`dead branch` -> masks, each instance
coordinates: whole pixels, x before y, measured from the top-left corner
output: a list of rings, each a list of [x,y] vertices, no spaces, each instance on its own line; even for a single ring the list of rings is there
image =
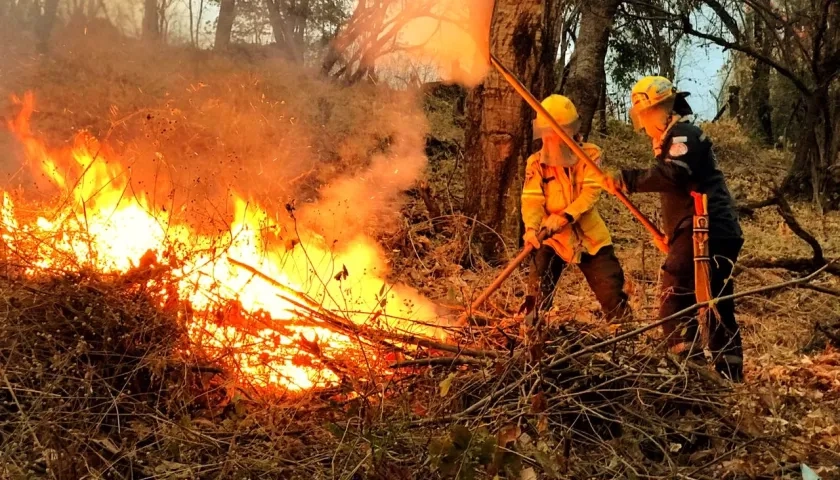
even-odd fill
[[[811,246],[814,253],[812,263],[821,265],[826,263],[822,247],[815,237],[805,230],[797,220],[794,215],[790,206],[782,194],[777,194],[777,200],[778,212],[790,229],[798,236]]]
[[[436,233],[440,233],[440,223],[436,219],[442,218],[442,215],[440,207],[433,197],[430,185],[427,181],[422,181],[419,186],[418,191],[427,209],[432,227],[433,231]]]
[[[777,211],[790,230],[808,244],[813,252],[812,258],[754,259],[745,259],[739,262],[744,266],[754,268],[779,268],[797,272],[804,272],[817,268],[827,266],[826,272],[840,276],[840,265],[826,261],[824,251],[818,240],[804,228],[796,218],[789,204],[781,192],[777,191],[772,196],[764,200],[740,205],[736,208],[743,215],[752,216],[757,209],[773,206],[777,206]]]
[[[486,361],[474,358],[460,357],[433,357],[429,358],[425,358],[405,361],[394,363],[388,367],[394,369],[426,366],[447,366],[449,367],[463,365],[482,365],[486,364]]]
[[[835,296],[836,297],[840,297],[840,290],[830,288],[819,285],[806,284],[798,285],[798,288],[806,289],[811,290],[829,295]]]
[[[583,355],[640,335],[675,319],[692,313],[700,308],[707,307],[718,302],[731,300],[778,290],[809,282],[827,269],[827,264],[807,276],[774,285],[761,287],[695,304],[667,317],[658,320],[652,323],[613,338],[589,346],[563,356],[550,362],[545,368],[550,369],[558,367]],[[537,370],[531,370],[517,380],[474,403],[454,417],[445,419],[462,418],[475,412],[483,407],[520,387],[527,381],[532,380]],[[436,423],[443,419],[430,419],[427,423]]]
[[[228,259],[231,263],[276,286],[282,293],[278,295],[305,313],[341,331],[374,343],[378,343],[392,350],[398,349],[397,346],[385,340],[453,353],[460,355],[478,358],[494,358],[500,356],[498,352],[470,349],[455,345],[439,342],[432,339],[420,336],[387,331],[356,324],[339,316],[333,312],[327,310],[304,293],[287,286],[249,265],[234,259]],[[269,324],[265,327],[272,328]]]

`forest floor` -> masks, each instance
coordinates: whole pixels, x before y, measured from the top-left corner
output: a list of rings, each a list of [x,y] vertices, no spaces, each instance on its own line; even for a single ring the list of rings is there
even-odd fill
[[[232,387],[223,368],[208,359],[185,359],[177,354],[186,332],[178,318],[149,299],[150,292],[118,276],[91,273],[23,275],[5,262],[0,281],[0,439],[0,478],[523,478],[817,478],[840,478],[840,279],[824,272],[811,282],[816,288],[783,288],[740,298],[736,306],[745,344],[745,383],[732,386],[698,365],[686,365],[662,353],[658,329],[643,329],[656,320],[658,271],[662,259],[641,228],[616,200],[604,197],[597,206],[611,230],[636,315],[636,322],[612,328],[598,318],[596,302],[577,269],[566,271],[558,288],[541,369],[527,368],[516,313],[524,295],[523,272],[517,272],[485,307],[497,325],[450,332],[455,353],[426,348],[411,361],[368,377],[365,389],[349,379],[332,388],[282,396],[261,396]],[[179,103],[176,88],[225,85],[237,106],[278,105],[300,90],[317,112],[299,122],[327,129],[311,147],[329,153],[331,139],[351,137],[369,98],[366,87],[347,88],[310,81],[309,74],[250,57],[233,61],[180,51],[144,53],[121,40],[103,53],[100,41],[75,38],[51,59],[38,58],[21,42],[5,38],[9,53],[0,62],[3,97],[33,88],[45,107],[38,128],[53,144],[68,140],[80,126],[131,146],[138,138],[121,138],[114,119],[149,110],[188,110],[190,102]],[[444,96],[426,99],[431,145],[427,179],[432,202],[423,202],[421,187],[408,190],[397,226],[377,235],[390,254],[391,280],[411,285],[438,304],[464,305],[500,271],[470,253],[471,222],[460,213],[463,196],[462,120],[454,113],[454,101]],[[809,272],[764,267],[780,259],[811,259],[813,252],[771,205],[742,218],[746,239],[736,279],[738,292],[784,283]],[[739,205],[767,199],[788,168],[791,152],[762,148],[747,137],[735,124],[724,122],[705,127]],[[819,241],[827,259],[840,258],[840,213],[819,213],[809,201],[792,201],[790,207],[799,224]],[[614,122],[606,136],[591,139],[603,147],[607,165],[645,165],[649,160],[647,141]],[[355,167],[331,162],[310,179],[313,185],[299,190],[305,198],[336,171]],[[3,172],[14,172],[12,138],[0,138]],[[193,132],[232,140],[228,131],[212,129],[195,114]],[[642,209],[656,218],[656,197],[637,196]],[[182,144],[185,137],[162,135],[155,148]],[[137,54],[136,62],[117,60],[123,50]],[[10,119],[15,106],[8,102],[0,107]],[[428,204],[438,207],[440,215],[430,219]],[[251,94],[236,88],[260,83]],[[364,132],[375,138],[379,122]],[[156,74],[146,71],[158,59]]]

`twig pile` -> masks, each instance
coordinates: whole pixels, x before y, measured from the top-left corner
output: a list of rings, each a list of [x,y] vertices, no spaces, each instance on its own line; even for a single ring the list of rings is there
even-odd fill
[[[458,346],[356,324],[308,303],[299,292],[287,292],[300,300],[301,320],[327,325],[358,340],[374,363],[318,357],[317,343],[305,350],[341,375],[339,386],[268,400],[234,386],[222,359],[201,359],[190,348],[181,304],[163,304],[144,278],[83,273],[27,280],[8,271],[0,280],[0,297],[7,313],[0,323],[0,459],[3,478],[109,476],[113,478],[231,478],[236,475],[265,478],[415,478],[419,475],[463,478],[486,474],[518,479],[523,469],[533,468],[552,478],[716,478],[716,467],[731,458],[775,455],[784,436],[764,434],[765,426],[738,410],[736,390],[705,366],[686,363],[638,341],[649,326],[619,334],[585,323],[563,322],[552,325],[536,365],[515,329],[488,327]]]
[[[501,433],[495,437],[497,448],[518,453],[518,461],[498,455],[489,457],[486,467],[492,470],[521,468],[523,458],[556,478],[566,475],[576,478],[640,478],[646,475],[668,478],[681,474],[693,475],[735,453],[747,443],[766,447],[773,442],[763,437],[756,426],[743,423],[730,409],[733,404],[733,387],[705,366],[684,362],[673,356],[652,355],[637,342],[625,341],[597,347],[607,342],[595,335],[591,324],[567,322],[552,328],[540,365],[528,366],[524,349],[517,349],[507,357],[485,362],[484,368],[467,370],[463,368],[440,385],[447,393],[419,424],[451,422]],[[437,458],[443,465],[470,457],[469,448],[457,446],[459,433],[455,429]]]
[[[17,276],[4,276],[0,281],[5,314],[0,326],[0,438],[3,474],[14,479],[49,473],[55,478],[82,478],[94,472],[127,467],[122,462],[130,464],[124,471],[143,473],[142,458],[117,455],[125,445],[156,440],[130,427],[135,419],[146,417],[177,418],[198,405],[218,403],[221,392],[210,389],[203,382],[222,371],[213,366],[179,362],[177,352],[186,346],[184,326],[176,312],[160,307],[142,285],[126,277],[108,278],[85,273],[26,281]]]

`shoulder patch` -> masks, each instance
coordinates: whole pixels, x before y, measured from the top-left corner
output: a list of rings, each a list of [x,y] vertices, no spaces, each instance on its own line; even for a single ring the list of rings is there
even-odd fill
[[[671,157],[679,157],[685,155],[688,151],[688,146],[684,143],[679,143],[673,142],[669,148],[668,155]]]

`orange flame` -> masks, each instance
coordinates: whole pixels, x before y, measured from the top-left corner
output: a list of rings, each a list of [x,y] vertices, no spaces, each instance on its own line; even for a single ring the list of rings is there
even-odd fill
[[[29,122],[33,109],[33,96],[28,93],[21,102],[21,112],[8,126],[23,146],[30,169],[43,174],[67,196],[51,220],[42,216],[27,222],[18,214],[10,193],[4,192],[0,217],[3,240],[9,249],[30,260],[28,274],[35,274],[46,269],[75,270],[86,268],[106,273],[125,273],[138,266],[151,251],[156,257],[177,256],[172,272],[177,280],[177,296],[198,313],[187,319],[191,346],[222,359],[242,375],[240,380],[256,387],[277,387],[295,391],[335,384],[340,379],[318,356],[333,358],[358,350],[359,341],[324,327],[302,321],[300,310],[276,284],[240,266],[244,263],[275,281],[318,301],[322,307],[360,324],[372,319],[387,319],[392,328],[441,337],[440,331],[427,326],[436,317],[432,304],[410,289],[389,286],[383,281],[384,266],[378,246],[370,239],[358,239],[345,251],[332,253],[314,233],[301,233],[301,246],[288,248],[270,238],[283,230],[267,211],[236,195],[233,200],[234,215],[227,232],[216,236],[202,234],[187,223],[175,221],[167,211],[156,208],[145,193],[132,190],[129,167],[108,161],[106,150],[90,135],[79,133],[71,150],[51,152],[31,132]],[[211,320],[210,311],[224,304],[239,306],[243,311],[268,317],[264,325],[248,329]],[[336,271],[351,273],[336,280]]]

